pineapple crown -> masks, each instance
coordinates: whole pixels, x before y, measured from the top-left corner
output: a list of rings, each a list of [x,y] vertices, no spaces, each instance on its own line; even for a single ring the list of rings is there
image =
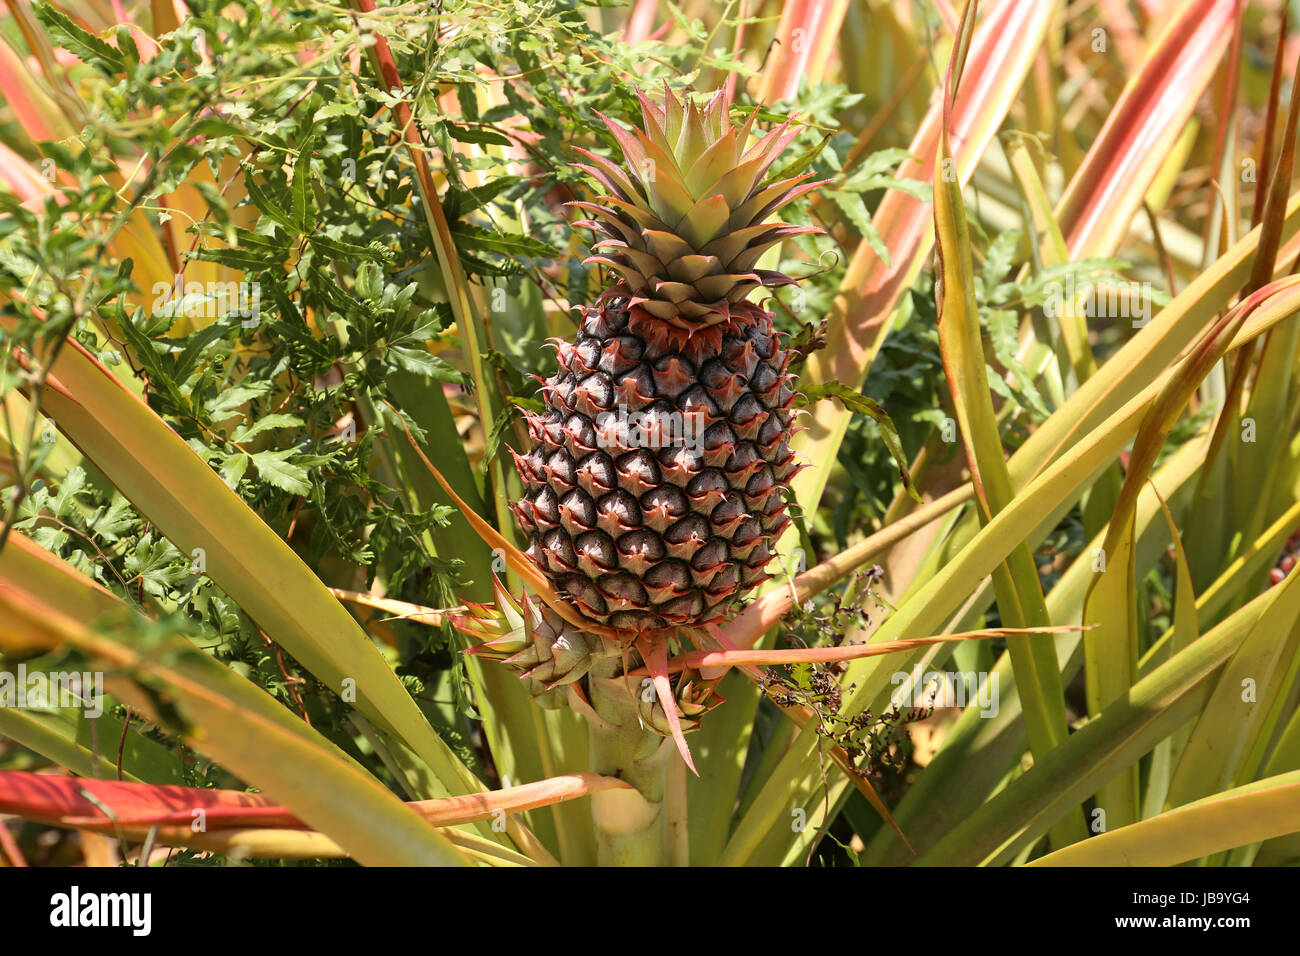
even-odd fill
[[[571,202],[591,217],[574,224],[591,229],[598,237],[586,262],[606,265],[621,277],[607,295],[625,297],[629,304],[679,329],[694,331],[730,320],[733,308],[757,288],[791,284],[797,280],[779,272],[754,268],[761,255],[771,247],[793,236],[823,232],[817,227],[767,222],[779,209],[822,183],[806,183],[811,173],[765,183],[764,176],[798,131],[787,120],[746,149],[758,108],[737,126],[730,121],[728,95],[718,90],[703,107],[686,98],[679,100],[665,84],[663,106],[657,105],[638,90],[644,128],[629,130],[598,113],[623,151],[623,167],[584,149],[578,149],[593,165],[574,164],[590,174],[608,191],[593,202]]]

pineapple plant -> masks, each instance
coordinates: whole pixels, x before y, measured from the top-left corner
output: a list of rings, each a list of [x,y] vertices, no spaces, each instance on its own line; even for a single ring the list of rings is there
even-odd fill
[[[555,342],[559,370],[540,387],[546,410],[525,413],[532,446],[523,456],[512,452],[527,492],[513,510],[530,543],[527,554],[559,593],[599,634],[575,633],[548,608],[532,615],[525,649],[508,659],[548,690],[563,686],[592,722],[598,771],[617,773],[629,760],[639,768],[637,787],[652,807],[643,813],[652,843],[661,842],[656,805],[662,797],[663,733],[679,737],[713,703],[712,683],[682,670],[671,681],[661,667],[675,631],[721,623],[740,597],[767,578],[777,539],[788,524],[784,494],[799,467],[792,449],[794,380],[770,314],[749,296],[796,280],[757,266],[763,254],[784,240],[819,229],[771,221],[780,208],[817,186],[808,173],[787,178],[767,176],[796,131],[789,120],[749,144],[758,109],[735,125],[725,90],[700,105],[665,88],[661,105],[639,91],[643,128],[630,131],[601,114],[624,155],[621,167],[584,148],[582,168],[604,189],[595,201],[570,203],[591,217],[576,222],[596,236],[588,262],[605,266],[614,281],[583,312],[576,338]],[[608,862],[646,862],[656,857],[627,848],[637,837],[624,834],[608,844]],[[640,663],[658,669],[654,696],[626,675]]]

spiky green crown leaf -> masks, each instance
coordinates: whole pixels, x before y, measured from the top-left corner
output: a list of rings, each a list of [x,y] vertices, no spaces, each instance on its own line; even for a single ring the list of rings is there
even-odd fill
[[[757,109],[738,126],[730,122],[728,96],[720,90],[703,106],[677,97],[665,86],[663,106],[657,105],[638,90],[644,129],[630,131],[598,113],[620,146],[625,161],[622,167],[581,148],[593,165],[575,164],[596,178],[607,191],[593,202],[572,202],[592,217],[575,223],[591,229],[599,237],[587,262],[603,263],[621,277],[613,291],[654,316],[682,329],[704,328],[728,319],[732,308],[758,287],[772,287],[796,281],[783,273],[755,268],[762,253],[792,236],[822,232],[817,227],[768,222],[779,209],[822,183],[807,183],[810,173],[765,184],[763,177],[798,132],[788,121],[768,132],[747,149]]]

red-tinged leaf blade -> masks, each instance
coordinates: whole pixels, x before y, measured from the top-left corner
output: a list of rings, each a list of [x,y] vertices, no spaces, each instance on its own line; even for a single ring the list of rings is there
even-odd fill
[[[758,97],[760,102],[796,99],[801,78],[807,78],[809,86],[816,85],[830,60],[829,53],[839,36],[849,4],[847,0],[787,0],[783,7],[772,54],[762,74],[762,83]]]
[[[112,832],[115,827],[191,826],[201,813],[205,826],[211,829],[243,827],[309,829],[300,818],[263,796],[247,792],[88,779],[15,771],[0,772],[0,811],[36,821]],[[491,792],[414,802],[406,804],[435,826],[452,826],[492,819],[499,813],[519,813],[613,789],[631,789],[631,785],[617,778],[591,773],[576,773]]]
[[[67,825],[86,825],[108,823],[149,825],[155,823],[192,824],[201,810],[206,823],[223,826],[251,824],[262,826],[304,826],[299,819],[263,796],[247,792],[81,778],[15,771],[0,772],[0,810],[23,818]]]
[[[1072,258],[1112,254],[1126,235],[1146,192],[1213,77],[1233,32],[1236,0],[1192,0],[1184,5],[1149,51],[1140,71],[1132,78],[1064,194],[1058,209],[1058,218]]]
[[[693,651],[669,661],[668,671],[674,673],[686,669],[764,665],[769,666],[806,663],[819,663],[851,660],[906,651],[929,645],[1024,635],[1046,635],[1086,630],[1077,625],[1018,628],[995,628],[874,644],[856,644],[847,646],[761,650]],[[631,671],[631,676],[644,676],[648,671],[645,667]]]
[[[662,640],[638,639],[637,647],[646,663],[646,671],[651,678],[671,731],[673,739],[683,760],[693,773],[699,775],[696,769],[681,727],[676,700],[673,693],[667,663],[667,646]]]

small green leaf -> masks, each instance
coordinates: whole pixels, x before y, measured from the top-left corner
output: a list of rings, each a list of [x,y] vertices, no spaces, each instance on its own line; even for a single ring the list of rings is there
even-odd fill
[[[481,127],[466,127],[448,123],[447,128],[452,138],[462,142],[485,145],[498,145],[507,146],[511,145],[511,140],[504,135],[493,130]]]
[[[311,232],[315,217],[314,204],[310,189],[312,154],[315,144],[314,137],[310,137],[301,146],[294,169],[291,193],[292,201],[290,219],[301,233]]]
[[[284,450],[270,450],[257,453],[251,456],[251,461],[256,467],[261,478],[276,487],[297,495],[307,495],[310,491],[307,470],[286,460],[298,452],[294,449]]]
[[[112,73],[125,72],[127,65],[122,54],[105,41],[79,26],[65,13],[48,3],[37,3],[32,10],[33,14],[65,48],[83,60],[101,67],[107,66]]]

